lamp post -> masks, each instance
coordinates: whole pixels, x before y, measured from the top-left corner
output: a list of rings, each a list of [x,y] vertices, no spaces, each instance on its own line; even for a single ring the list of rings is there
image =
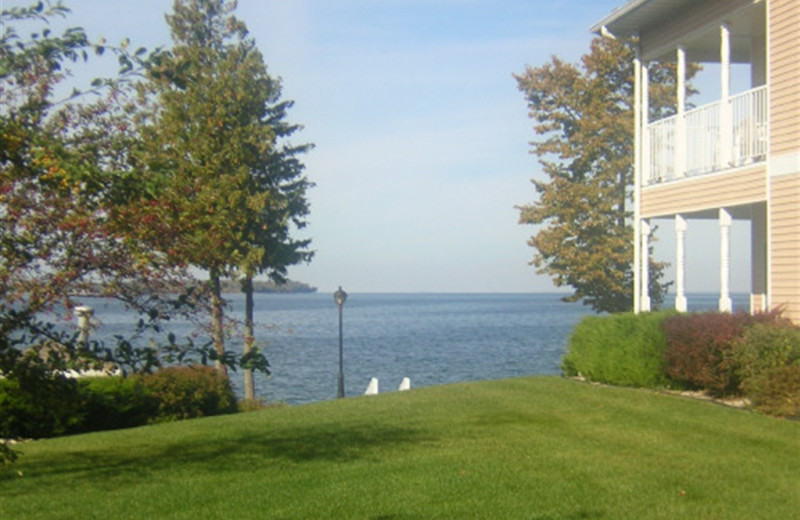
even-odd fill
[[[347,294],[340,285],[338,289],[333,295],[335,303],[337,304],[339,313],[339,363],[338,386],[338,391],[337,398],[345,398],[344,385],[343,358],[343,328],[342,324],[343,310],[343,306],[347,298]]]

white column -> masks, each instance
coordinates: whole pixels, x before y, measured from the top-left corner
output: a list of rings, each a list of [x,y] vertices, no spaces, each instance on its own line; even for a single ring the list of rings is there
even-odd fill
[[[720,71],[721,75],[720,80],[721,86],[719,152],[718,165],[721,168],[727,168],[732,164],[733,160],[732,154],[733,150],[733,133],[730,100],[730,29],[728,23],[722,23],[720,31],[721,38],[720,53]]]
[[[642,137],[644,133],[642,129],[642,98],[641,93],[642,81],[641,77],[643,69],[640,56],[640,50],[637,46],[634,62],[634,175],[633,210],[634,215],[633,226],[634,257],[633,262],[633,313],[640,313],[640,258],[641,254],[639,237],[640,233],[640,204],[642,169]]]
[[[648,219],[641,220],[641,307],[641,311],[647,312],[651,310],[651,304],[649,294],[649,235],[651,230]]]
[[[685,294],[685,239],[687,228],[687,222],[679,213],[675,218],[676,246],[676,292],[675,309],[681,312],[687,312],[687,300]]]
[[[719,213],[720,237],[720,287],[719,310],[722,312],[730,312],[732,309],[732,302],[730,296],[730,228],[732,224],[732,218],[729,212],[724,208],[720,208]]]
[[[651,146],[650,133],[648,128],[649,122],[649,71],[647,62],[642,62],[641,85],[640,93],[641,97],[641,114],[642,136],[642,146],[641,150],[642,156],[641,160],[642,164],[641,183],[642,186],[649,184],[652,176],[651,167]]]
[[[684,47],[680,46],[677,50],[677,114],[676,121],[675,150],[676,155],[675,160],[675,177],[678,178],[684,177],[687,169],[687,142],[685,113],[686,99],[686,52]]]
[[[78,343],[85,347],[88,345],[89,337],[91,326],[91,319],[94,313],[93,307],[88,306],[79,306],[74,309],[75,316],[77,316],[79,334],[78,339]]]

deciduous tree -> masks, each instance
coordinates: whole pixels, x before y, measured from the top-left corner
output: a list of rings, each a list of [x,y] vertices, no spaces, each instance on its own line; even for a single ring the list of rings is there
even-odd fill
[[[528,103],[529,116],[536,121],[535,132],[541,138],[531,143],[533,153],[538,156],[546,180],[532,179],[538,198],[530,204],[519,207],[521,223],[542,226],[528,243],[537,250],[531,263],[542,273],[550,275],[556,286],[569,286],[575,291],[564,300],[582,301],[597,311],[617,312],[632,309],[633,296],[633,235],[630,203],[633,169],[633,48],[631,44],[606,38],[592,40],[590,52],[583,56],[580,65],[569,64],[556,57],[542,67],[529,67],[515,78]],[[676,91],[674,67],[654,64],[650,73],[652,79],[650,95],[651,118],[661,117],[674,111]],[[650,296],[655,303],[662,301],[669,283],[663,283],[664,263],[650,262]],[[698,69],[692,66],[688,78]]]

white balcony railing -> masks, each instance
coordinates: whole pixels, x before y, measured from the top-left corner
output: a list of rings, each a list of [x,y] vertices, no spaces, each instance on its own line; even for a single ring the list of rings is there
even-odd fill
[[[685,112],[682,117],[673,116],[649,124],[645,138],[649,141],[644,147],[649,159],[645,161],[645,184],[652,184],[669,181],[689,176],[702,175],[765,160],[767,148],[767,125],[768,121],[767,86],[762,86],[731,97],[726,103],[716,102]]]

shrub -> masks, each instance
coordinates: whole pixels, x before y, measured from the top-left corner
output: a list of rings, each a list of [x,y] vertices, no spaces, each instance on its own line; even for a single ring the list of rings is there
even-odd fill
[[[236,399],[227,377],[214,368],[203,366],[192,366],[190,367],[171,367],[143,377],[144,386],[157,403],[156,415],[150,422],[161,422],[237,412]]]
[[[731,313],[708,312],[692,314],[677,314],[664,321],[663,326],[667,338],[666,365],[666,372],[669,377],[691,388],[705,389],[716,396],[740,394],[740,380],[732,353],[734,343],[744,334],[748,327],[758,323],[775,323],[781,321],[779,315],[775,313],[752,315],[743,312]]]
[[[574,376],[579,374],[593,381],[625,386],[648,387],[654,388],[667,386],[669,382],[663,370],[666,339],[661,324],[667,318],[673,315],[673,311],[635,314],[623,313],[606,316],[588,316],[577,325],[570,336],[568,351],[562,359],[562,369],[565,375]]]
[[[754,406],[765,414],[790,417],[800,417],[800,363],[767,369],[757,378],[758,382],[750,390],[748,394]]]
[[[99,377],[83,379],[80,383],[85,409],[85,415],[81,430],[87,432],[133,427],[147,424],[156,414],[158,408],[156,399],[145,388],[142,378],[136,377]]]
[[[61,435],[72,432],[83,420],[83,411],[77,383],[73,380],[60,376],[46,376],[42,374],[18,379],[0,379],[0,438],[43,438]]]
[[[742,388],[747,392],[757,390],[756,386],[766,372],[772,369],[800,363],[800,327],[789,324],[766,324],[760,323],[749,327],[739,339],[734,342],[731,355],[739,378],[742,382]]]
[[[763,412],[778,415],[800,416],[800,384],[798,380],[800,372],[800,328],[787,323],[777,324],[756,324],[748,328],[740,338],[733,344],[732,357],[743,390],[757,408]]]

